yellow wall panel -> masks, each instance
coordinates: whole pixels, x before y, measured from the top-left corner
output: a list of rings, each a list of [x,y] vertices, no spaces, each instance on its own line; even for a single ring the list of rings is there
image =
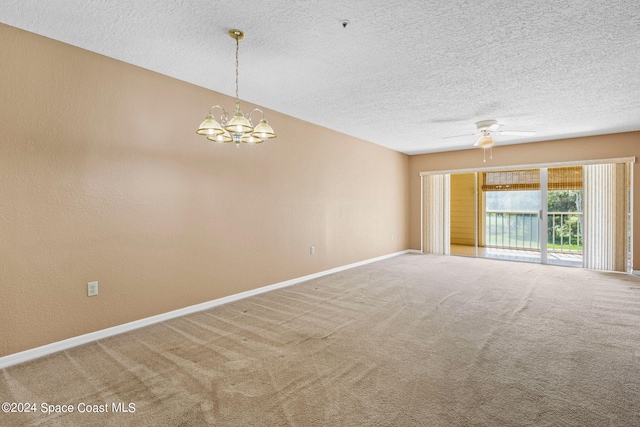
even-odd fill
[[[450,232],[451,244],[468,245],[475,246],[475,174],[471,173],[469,174],[455,174],[451,176],[451,196],[450,201],[451,205],[450,214]]]

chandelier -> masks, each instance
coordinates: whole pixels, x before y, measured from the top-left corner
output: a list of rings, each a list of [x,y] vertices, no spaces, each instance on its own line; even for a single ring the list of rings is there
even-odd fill
[[[265,118],[263,111],[258,108],[254,108],[246,114],[241,111],[238,94],[239,78],[238,67],[239,69],[239,41],[245,37],[245,33],[240,30],[234,29],[229,31],[229,35],[236,40],[235,85],[235,109],[232,117],[221,105],[215,105],[211,107],[208,114],[205,119],[200,125],[196,133],[200,135],[206,136],[208,140],[224,143],[233,142],[239,147],[240,143],[255,144],[261,143],[267,139],[276,137],[276,134]],[[257,125],[254,126],[250,116],[255,112],[259,112],[262,115]],[[216,109],[222,110],[218,120],[213,114]]]

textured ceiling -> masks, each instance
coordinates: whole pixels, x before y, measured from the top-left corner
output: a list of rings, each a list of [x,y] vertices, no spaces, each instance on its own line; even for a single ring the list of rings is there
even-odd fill
[[[206,1],[202,0],[3,0],[0,4],[0,22],[74,45],[229,95],[234,95],[234,42],[226,32],[237,27],[248,34],[240,44],[240,98],[301,119],[410,154],[471,148],[476,137],[442,138],[448,136],[475,133],[475,121],[494,118],[506,126],[502,130],[536,130],[535,137],[496,136],[497,145],[635,130],[640,130],[640,3],[636,0],[339,0]],[[344,18],[352,22],[345,28],[339,23]],[[195,128],[203,117],[194,117]]]

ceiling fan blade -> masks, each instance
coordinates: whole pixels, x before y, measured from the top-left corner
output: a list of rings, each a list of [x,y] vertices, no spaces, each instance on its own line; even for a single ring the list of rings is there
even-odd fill
[[[480,145],[479,144],[480,140],[484,137],[483,136],[482,134],[475,142],[473,146],[475,147]]]
[[[458,135],[442,137],[441,139],[448,139],[453,138],[466,137],[475,135],[478,133],[471,133],[473,134],[468,134]]]
[[[500,127],[504,126],[504,125],[497,123],[495,123],[491,125],[487,128],[488,133],[489,132],[497,132]]]
[[[499,131],[498,133],[501,135],[521,136],[531,136],[535,135],[536,132],[532,131]]]

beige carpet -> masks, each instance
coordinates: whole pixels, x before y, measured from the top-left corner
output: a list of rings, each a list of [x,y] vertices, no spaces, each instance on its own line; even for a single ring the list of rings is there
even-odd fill
[[[166,322],[0,371],[0,401],[46,404],[74,404],[74,414],[0,414],[1,426],[43,425],[82,426],[498,426],[640,426],[640,278],[620,274],[482,259],[413,255],[404,255]],[[77,413],[78,404],[107,405],[109,413]],[[135,404],[135,413],[113,413],[112,403]]]

